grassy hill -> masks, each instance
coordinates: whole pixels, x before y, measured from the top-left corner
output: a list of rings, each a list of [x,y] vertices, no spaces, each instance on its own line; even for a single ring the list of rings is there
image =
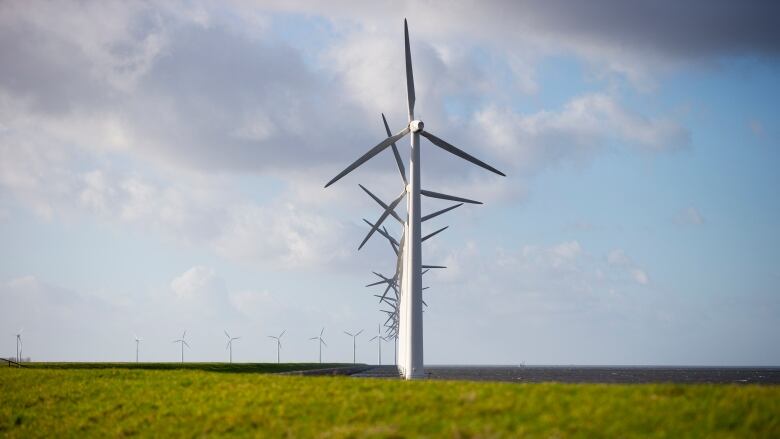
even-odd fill
[[[127,364],[72,367],[50,365],[27,368],[0,368],[0,435],[9,437],[158,436],[209,436],[232,435],[283,437],[528,437],[532,438],[649,437],[780,437],[780,386],[693,385],[624,385],[528,384],[362,379],[343,377],[302,377],[255,373],[230,373],[272,371],[278,365],[186,365],[176,368],[172,362],[169,367],[146,368]],[[320,364],[294,366],[317,368]]]

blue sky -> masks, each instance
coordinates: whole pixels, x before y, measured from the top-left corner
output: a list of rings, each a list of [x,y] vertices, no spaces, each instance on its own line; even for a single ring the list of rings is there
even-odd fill
[[[356,185],[361,182],[389,201],[402,189],[389,152],[325,190],[323,184],[383,136],[379,112],[385,112],[394,131],[405,118],[402,19],[409,18],[417,91],[417,112],[431,131],[506,172],[504,180],[423,145],[423,187],[486,201],[484,206],[464,206],[432,222],[451,228],[425,244],[424,259],[449,268],[426,276],[425,353],[428,364],[639,364],[780,365],[776,336],[780,328],[780,254],[779,150],[780,50],[776,6],[747,2],[661,2],[651,11],[603,0],[586,11],[565,2],[459,3],[332,3],[326,8],[316,2],[6,3],[0,6],[0,224],[0,331],[0,355],[14,355],[16,330],[24,327],[25,354],[36,360],[122,361],[134,358],[133,333],[143,337],[142,360],[176,361],[179,350],[170,342],[188,329],[191,360],[226,360],[223,329],[244,337],[233,347],[236,361],[274,361],[273,335],[286,330],[282,360],[316,360],[316,344],[307,339],[326,327],[326,361],[349,361],[352,343],[343,330],[373,329],[384,320],[370,289],[371,270],[391,272],[394,259],[386,243],[373,238],[361,252],[355,250],[367,230],[360,218],[376,219],[380,212]],[[376,346],[358,338],[358,361],[375,362]],[[447,206],[426,201],[425,210]]]

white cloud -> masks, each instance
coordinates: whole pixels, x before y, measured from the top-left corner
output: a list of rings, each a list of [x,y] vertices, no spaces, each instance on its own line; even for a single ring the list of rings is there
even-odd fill
[[[754,55],[776,58],[779,51],[777,26],[765,17],[777,16],[778,6],[764,2],[746,2],[728,7],[706,7],[699,2],[688,2],[683,5],[667,2],[649,7],[613,0],[604,0],[579,4],[561,1],[532,1],[504,2],[457,3],[434,1],[422,3],[373,2],[358,4],[347,1],[332,1],[325,4],[316,1],[264,2],[263,9],[290,11],[310,14],[315,13],[331,19],[334,24],[365,35],[388,34],[397,37],[403,17],[409,17],[413,40],[448,41],[460,46],[479,45],[495,48],[505,58],[518,54],[575,54],[597,73],[623,78],[645,92],[657,87],[656,77],[672,69],[695,63],[716,63],[726,56]],[[529,93],[535,90],[533,78],[525,72],[515,70],[516,79]],[[697,17],[697,32],[692,35],[687,17]]]
[[[490,297],[490,301],[515,312],[528,307],[539,308],[539,312],[554,313],[572,309],[594,307],[609,308],[611,303],[619,303],[627,297],[647,293],[636,288],[650,285],[650,279],[646,272],[636,264],[620,249],[611,250],[605,257],[598,257],[586,251],[578,241],[565,241],[548,246],[526,245],[515,249],[497,248],[489,251],[472,242],[458,249],[445,252],[446,256],[436,255],[449,268],[433,273],[435,290],[445,289],[458,300],[464,297]],[[484,315],[502,311],[495,309]]]
[[[214,270],[210,268],[201,266],[195,266],[173,279],[170,284],[171,289],[177,297],[184,299],[200,295],[207,294],[216,288],[217,281],[216,274]]]
[[[606,94],[596,93],[573,98],[560,111],[543,111],[528,115],[519,114],[509,109],[489,106],[477,112],[474,126],[490,140],[485,143],[495,154],[521,171],[533,171],[558,162],[588,159],[594,156],[598,151],[610,148],[630,147],[652,151],[672,150],[687,146],[689,140],[687,130],[671,119],[661,118],[654,119],[634,112],[622,106],[615,97]]]
[[[607,256],[607,260],[610,265],[617,266],[627,266],[631,264],[631,260],[625,253],[622,249],[614,249],[609,252]]]
[[[215,239],[215,248],[218,253],[234,261],[257,265],[288,269],[319,269],[331,266],[333,262],[340,262],[352,253],[348,253],[342,244],[348,235],[345,226],[337,221],[310,211],[299,209],[292,202],[264,207],[253,205],[236,206],[230,210],[226,219],[227,223]]]
[[[607,255],[607,263],[612,267],[621,273],[628,273],[633,281],[640,285],[647,285],[650,280],[646,272],[635,264],[633,260],[620,248],[609,251]]]
[[[649,283],[649,279],[647,275],[643,270],[639,269],[632,269],[631,271],[633,278],[638,284],[642,285],[646,285]]]
[[[699,210],[695,207],[689,206],[678,213],[675,219],[675,223],[682,225],[689,225],[696,226],[703,225],[706,221],[706,220]]]

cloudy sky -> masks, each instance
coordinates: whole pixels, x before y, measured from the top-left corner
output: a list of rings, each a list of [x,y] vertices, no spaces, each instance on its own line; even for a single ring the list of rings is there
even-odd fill
[[[274,361],[273,335],[286,329],[282,361],[316,361],[316,343],[307,340],[325,327],[325,361],[349,361],[352,341],[342,331],[363,329],[372,335],[383,318],[371,289],[372,270],[390,273],[395,261],[388,244],[374,237],[359,253],[356,249],[367,229],[361,218],[375,219],[381,212],[357,186],[360,182],[389,201],[402,189],[390,151],[325,190],[322,185],[384,136],[379,112],[385,112],[394,132],[404,125],[403,18],[409,19],[417,92],[416,113],[431,131],[501,169],[508,177],[499,178],[423,143],[423,187],[485,201],[484,206],[464,206],[425,225],[432,230],[447,224],[451,228],[424,244],[424,261],[449,268],[426,276],[425,359],[428,364],[621,364],[780,365],[780,196],[780,79],[780,6],[771,2],[730,1],[460,2],[69,2],[8,1],[0,3],[0,356],[14,355],[16,330],[23,327],[24,353],[35,360],[124,361],[134,358],[133,334],[143,337],[142,360],[175,361],[180,353],[170,341],[188,330],[190,360],[226,361],[224,329],[243,338],[233,347],[236,361]],[[358,361],[376,362],[376,346],[358,338]],[[424,199],[425,211],[448,205]]]

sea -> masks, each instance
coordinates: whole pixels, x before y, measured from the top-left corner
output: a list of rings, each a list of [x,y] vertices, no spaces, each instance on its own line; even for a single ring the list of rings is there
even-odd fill
[[[780,367],[722,367],[700,366],[593,366],[563,365],[490,365],[473,366],[453,365],[431,365],[426,367],[427,379],[446,380],[490,381],[525,383],[552,382],[573,383],[610,383],[621,384],[644,383],[672,383],[689,384],[702,383],[725,384],[756,384],[775,385],[780,384]],[[398,379],[398,369],[394,366],[377,366],[351,376],[359,378],[377,378]]]

